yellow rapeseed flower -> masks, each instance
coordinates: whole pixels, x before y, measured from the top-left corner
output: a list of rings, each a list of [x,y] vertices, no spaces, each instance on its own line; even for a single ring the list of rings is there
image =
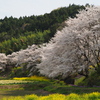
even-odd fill
[[[33,75],[35,76],[27,77],[22,77],[20,78],[16,77],[12,79],[17,80],[26,80],[29,81],[27,80],[31,81],[29,80],[38,81],[48,81],[50,80],[44,77],[40,76]]]

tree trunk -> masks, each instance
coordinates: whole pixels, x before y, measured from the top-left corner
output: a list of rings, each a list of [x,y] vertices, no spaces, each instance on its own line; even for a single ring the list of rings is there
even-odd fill
[[[71,77],[68,77],[63,80],[66,84],[74,84],[75,80],[75,79]]]

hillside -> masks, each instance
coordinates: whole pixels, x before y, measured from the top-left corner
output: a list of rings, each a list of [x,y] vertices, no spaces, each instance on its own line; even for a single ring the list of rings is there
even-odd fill
[[[27,17],[13,18],[12,16],[8,18],[6,16],[4,19],[0,19],[0,53],[11,54],[13,52],[21,50],[19,49],[24,49],[28,47],[28,45],[37,44],[37,45],[43,43],[47,42],[53,37],[56,32],[57,29],[61,30],[65,25],[64,21],[70,17],[74,18],[76,14],[77,14],[80,9],[85,9],[85,7],[84,6],[76,5],[72,4],[74,5],[70,5],[67,7],[63,7],[59,9],[54,10],[50,13],[46,13],[43,15],[35,16],[35,15]]]

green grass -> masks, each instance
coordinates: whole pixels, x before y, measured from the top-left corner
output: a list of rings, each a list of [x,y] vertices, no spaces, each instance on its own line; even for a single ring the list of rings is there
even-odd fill
[[[12,90],[14,89],[10,89],[6,90],[0,90],[0,100],[5,97],[7,98],[13,96],[21,96],[22,97],[26,95],[30,95],[34,93],[33,91],[23,90],[18,89]]]
[[[54,95],[52,97],[52,95],[45,97],[44,96],[44,95],[55,94],[55,96],[56,96],[60,95],[61,97],[63,93],[64,98],[67,98],[67,99],[68,100],[75,100],[76,99],[70,99],[64,95],[69,95],[70,98],[70,94],[72,95],[72,94],[77,96],[78,98],[76,100],[77,100],[81,96],[82,98],[80,99],[79,100],[91,100],[93,99],[82,99],[83,97],[82,95],[89,95],[87,94],[91,95],[88,93],[97,92],[95,93],[100,92],[100,87],[79,87],[75,86],[67,85],[62,81],[46,79],[47,78],[40,77],[34,76],[36,77],[30,77],[16,78],[7,80],[3,80],[3,77],[2,79],[1,77],[2,80],[0,80],[1,84],[0,82],[0,100],[5,97],[7,97],[7,98],[12,96],[16,96],[14,97],[16,98],[12,97],[13,99],[9,98],[11,99],[2,99],[5,100],[42,100],[42,99],[44,100],[43,98],[47,98],[45,100],[51,100],[49,99],[52,98],[50,99],[52,100],[52,99]],[[32,94],[37,94],[34,96],[38,98],[39,99],[33,99],[34,97]],[[93,100],[98,100],[99,99],[95,99]],[[64,99],[62,99],[61,100],[62,100],[66,100]],[[96,98],[95,95],[94,98]],[[55,98],[54,100],[55,100],[57,99]],[[16,97],[19,96],[18,98]],[[28,99],[31,98],[32,98],[32,99]],[[93,98],[92,96],[91,98]],[[17,80],[14,80],[15,79]],[[26,96],[27,95],[29,96]],[[59,99],[56,100],[59,100]]]
[[[81,77],[76,79],[75,81],[75,85],[77,85],[82,82],[85,78],[85,76],[83,76]]]

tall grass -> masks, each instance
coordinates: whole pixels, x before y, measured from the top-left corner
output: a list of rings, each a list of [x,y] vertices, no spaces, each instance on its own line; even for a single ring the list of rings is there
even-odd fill
[[[100,93],[98,92],[92,92],[94,93],[84,94],[80,95],[72,93],[68,95],[58,94],[51,94],[47,96],[39,96],[32,94],[34,95],[27,95],[23,97],[20,96],[16,97],[3,98],[2,100],[100,100]]]

